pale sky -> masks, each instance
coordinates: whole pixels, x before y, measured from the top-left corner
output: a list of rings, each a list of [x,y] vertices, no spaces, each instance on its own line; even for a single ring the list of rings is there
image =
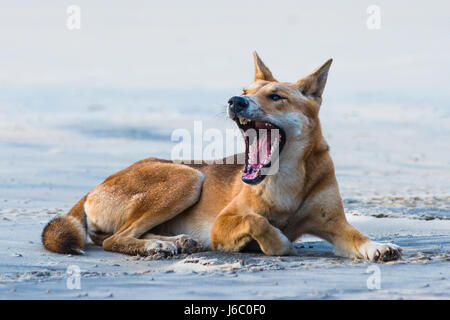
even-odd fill
[[[240,88],[252,81],[253,71],[251,52],[255,48],[279,80],[294,81],[312,71],[329,58],[334,58],[329,80],[334,83],[329,89],[335,93],[372,92],[448,96],[448,75],[450,71],[449,45],[450,25],[449,13],[450,7],[447,1],[272,1],[201,1],[197,0],[155,1],[2,1],[0,13],[0,83],[4,88],[10,86],[51,86],[55,85],[121,87],[161,87]],[[81,10],[81,29],[70,31],[66,28],[67,6],[77,4]],[[365,10],[372,4],[378,5],[381,10],[380,30],[369,30],[366,25],[368,15]]]

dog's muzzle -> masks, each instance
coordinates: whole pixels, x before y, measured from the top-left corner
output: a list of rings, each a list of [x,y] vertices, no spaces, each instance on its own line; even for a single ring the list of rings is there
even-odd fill
[[[229,104],[228,108],[228,112],[229,116],[233,119],[237,116],[238,116],[247,110],[249,106],[249,101],[245,97],[239,96],[233,96],[233,97],[229,99],[228,104]]]

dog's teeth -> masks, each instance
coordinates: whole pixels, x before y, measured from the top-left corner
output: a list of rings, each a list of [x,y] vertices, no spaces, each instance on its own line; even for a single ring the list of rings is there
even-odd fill
[[[239,120],[240,124],[245,125],[251,121],[248,119],[243,118],[239,118]]]

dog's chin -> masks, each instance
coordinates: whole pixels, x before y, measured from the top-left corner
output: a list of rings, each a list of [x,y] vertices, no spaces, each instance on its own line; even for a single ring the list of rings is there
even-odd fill
[[[262,182],[266,177],[266,175],[260,174],[255,178],[247,178],[244,173],[241,178],[244,183],[248,185],[256,185]]]
[[[250,119],[238,118],[233,119],[237,124],[243,135],[245,143],[245,165],[242,174],[242,180],[245,184],[252,185],[256,185],[260,183],[266,178],[268,173],[274,174],[271,170],[272,162],[279,161],[279,157],[286,141],[286,135],[284,130],[274,124],[269,122]]]

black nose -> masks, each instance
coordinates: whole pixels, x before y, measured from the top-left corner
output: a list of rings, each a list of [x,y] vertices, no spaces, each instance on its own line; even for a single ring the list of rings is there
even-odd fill
[[[234,96],[230,98],[228,102],[229,106],[230,109],[236,113],[241,111],[245,109],[249,106],[248,100],[243,97],[239,96]]]

